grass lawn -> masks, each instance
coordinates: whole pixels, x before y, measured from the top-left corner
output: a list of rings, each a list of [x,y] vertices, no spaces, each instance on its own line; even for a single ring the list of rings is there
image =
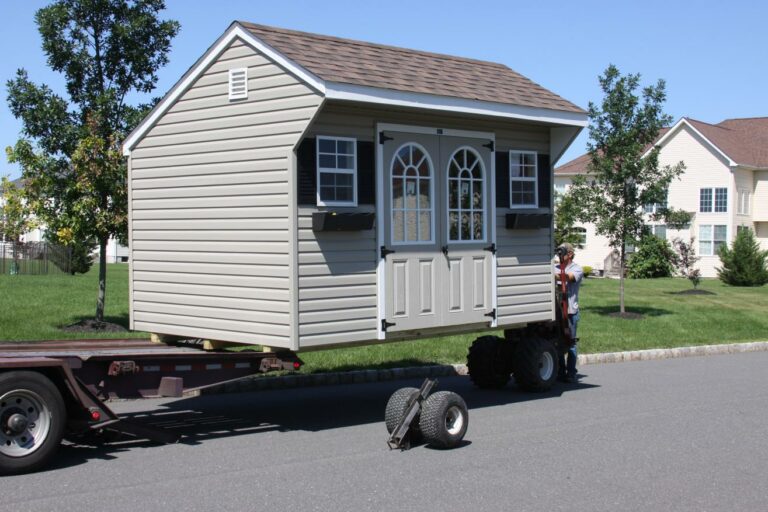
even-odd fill
[[[579,326],[580,352],[588,353],[762,340],[768,339],[768,286],[757,288],[741,288],[729,287],[716,280],[704,280],[699,287],[713,295],[681,295],[676,293],[690,288],[688,280],[679,279],[627,280],[626,285],[626,309],[645,315],[643,319],[633,320],[610,317],[610,313],[618,310],[618,280],[588,279],[582,285],[580,301],[583,316]],[[64,333],[58,328],[94,315],[97,286],[97,267],[87,274],[75,276],[63,275],[10,276],[0,274],[0,341],[76,338],[85,337],[80,333]],[[302,353],[305,372],[463,362],[469,345],[477,335],[463,335],[361,347]],[[124,325],[128,324],[128,297],[127,264],[110,264],[108,268],[106,320]],[[98,335],[93,337],[142,337],[148,334],[139,332]]]

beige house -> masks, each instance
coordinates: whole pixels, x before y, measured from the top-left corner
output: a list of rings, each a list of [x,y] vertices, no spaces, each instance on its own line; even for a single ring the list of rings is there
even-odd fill
[[[311,348],[418,338],[427,334],[517,327],[554,320],[551,223],[552,166],[587,123],[585,111],[501,64],[236,22],[208,50],[127,139],[124,148],[129,164],[130,328],[157,333],[306,350]]]
[[[768,117],[756,118],[729,119],[717,124],[711,124],[684,117],[670,128],[664,130],[657,143],[660,148],[660,165],[673,165],[682,160],[686,167],[684,174],[670,185],[668,193],[668,205],[693,213],[694,217],[690,228],[682,231],[667,230],[663,223],[648,221],[654,233],[667,239],[695,237],[697,254],[701,257],[698,265],[704,277],[716,277],[716,268],[720,263],[716,253],[719,246],[733,241],[739,229],[751,229],[764,249],[768,249]],[[580,262],[601,271],[610,272],[615,258],[605,238],[596,234],[594,225],[587,224],[581,227],[584,231],[584,248],[578,253]],[[555,191],[562,193],[570,186],[573,176],[587,173],[588,155],[583,155],[555,169]],[[646,205],[646,212],[653,212],[656,205]]]

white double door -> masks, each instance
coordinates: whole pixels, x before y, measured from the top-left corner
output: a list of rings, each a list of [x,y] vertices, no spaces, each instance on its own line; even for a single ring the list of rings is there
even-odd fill
[[[385,330],[398,331],[464,324],[487,323],[493,320],[491,289],[494,278],[490,211],[492,142],[488,139],[443,135],[389,131],[384,130],[380,136],[383,168],[383,206],[380,227],[383,231],[382,255],[385,260],[384,272],[385,294]]]

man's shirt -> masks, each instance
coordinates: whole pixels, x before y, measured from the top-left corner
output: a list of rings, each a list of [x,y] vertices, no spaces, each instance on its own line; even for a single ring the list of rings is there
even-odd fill
[[[578,296],[580,284],[583,278],[583,271],[581,265],[572,261],[566,266],[566,274],[572,273],[574,276],[574,281],[566,280],[566,287],[568,302],[568,314],[575,314],[579,312]],[[560,265],[556,264],[554,267],[558,283],[559,283],[560,269]]]

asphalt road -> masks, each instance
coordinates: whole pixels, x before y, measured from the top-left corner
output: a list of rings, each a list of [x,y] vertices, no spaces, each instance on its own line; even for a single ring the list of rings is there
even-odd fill
[[[587,375],[579,385],[558,384],[551,394],[525,394],[512,386],[496,392],[474,390],[466,377],[446,378],[439,386],[462,394],[471,409],[465,446],[446,452],[419,446],[404,452],[388,450],[382,412],[388,397],[398,387],[419,382],[396,382],[211,396],[183,400],[169,399],[117,403],[115,410],[180,431],[187,436],[181,444],[161,446],[139,441],[96,446],[76,445],[63,447],[56,466],[45,472],[0,479],[0,511],[107,510],[113,511],[198,510],[233,511],[261,510],[518,511],[657,511],[768,511],[768,352],[584,366]]]

